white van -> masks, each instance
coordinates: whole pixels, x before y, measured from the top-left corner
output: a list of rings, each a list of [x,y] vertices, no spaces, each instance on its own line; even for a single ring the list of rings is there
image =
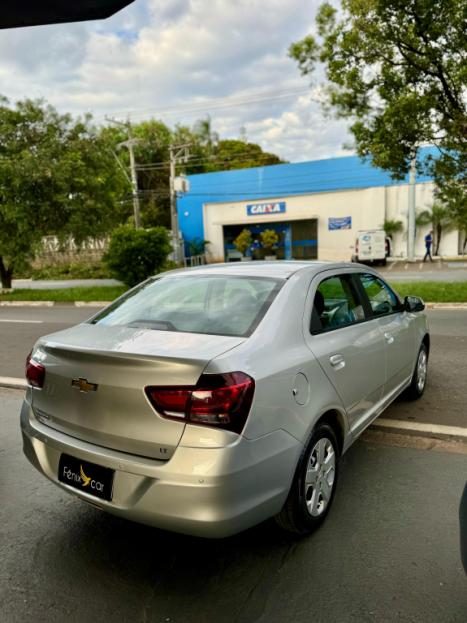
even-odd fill
[[[386,259],[390,253],[390,240],[386,235],[383,229],[373,230],[366,230],[358,232],[352,257],[352,262],[369,263],[379,263],[386,266]]]

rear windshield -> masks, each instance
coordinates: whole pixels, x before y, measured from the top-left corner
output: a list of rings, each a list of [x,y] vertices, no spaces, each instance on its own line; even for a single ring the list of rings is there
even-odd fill
[[[95,324],[115,325],[158,330],[247,337],[257,327],[285,280],[269,278],[221,275],[223,276],[181,275],[176,276],[156,278],[143,284],[107,308],[90,321]]]

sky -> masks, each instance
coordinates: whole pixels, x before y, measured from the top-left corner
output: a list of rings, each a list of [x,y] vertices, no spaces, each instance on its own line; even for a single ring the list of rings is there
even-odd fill
[[[350,154],[343,146],[352,142],[346,122],[326,117],[319,103],[319,85],[300,75],[297,65],[287,54],[288,46],[313,30],[314,16],[321,0],[135,0],[135,2],[107,20],[6,30],[0,31],[0,92],[12,101],[25,98],[44,98],[61,111],[80,115],[90,111],[98,123],[105,122],[106,115],[137,122],[154,116],[172,126],[178,123],[191,126],[198,119],[210,115],[213,128],[224,138],[239,138],[243,127],[248,139],[292,162]]]

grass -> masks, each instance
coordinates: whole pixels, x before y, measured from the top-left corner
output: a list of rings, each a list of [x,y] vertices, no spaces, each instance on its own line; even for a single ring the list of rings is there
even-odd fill
[[[77,301],[112,301],[126,291],[126,286],[94,286],[90,287],[76,287],[61,289],[16,289],[10,293],[0,293],[0,301],[51,301],[67,303]]]
[[[413,295],[421,297],[426,302],[431,302],[435,303],[440,302],[459,303],[463,303],[467,302],[467,282],[445,282],[423,281],[415,281],[411,282],[392,282],[391,285],[400,296],[404,297],[408,295]]]
[[[51,301],[67,303],[77,301],[112,301],[126,291],[126,286],[94,286],[92,287],[78,287],[63,289],[46,289],[42,290],[18,289],[10,293],[0,294],[0,301]],[[402,298],[408,294],[419,296],[426,302],[467,302],[467,282],[443,282],[416,281],[412,282],[394,282],[390,284]]]

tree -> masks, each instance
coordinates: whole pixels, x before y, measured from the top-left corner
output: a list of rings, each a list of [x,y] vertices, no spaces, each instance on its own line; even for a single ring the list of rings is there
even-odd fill
[[[78,244],[88,237],[101,236],[115,226],[114,206],[124,185],[113,157],[91,127],[89,118],[76,121],[68,115],[61,115],[55,109],[41,101],[24,100],[13,106],[3,97],[0,101],[0,275],[3,288],[10,288],[14,271],[20,269],[33,259],[44,235],[55,234],[63,239],[71,234]]]
[[[145,229],[136,229],[131,225],[126,224],[116,228],[112,234],[109,247],[104,257],[105,261],[116,278],[122,281],[129,286],[133,287],[145,279],[161,271],[172,248],[167,230],[162,227],[157,227]]]
[[[252,236],[251,231],[246,228],[245,227],[235,239],[233,243],[237,251],[245,255],[247,251],[250,247],[252,243]]]
[[[135,148],[135,153],[137,164],[137,172],[143,227],[158,225],[170,227],[169,166],[169,145],[189,144],[190,158],[188,162],[178,165],[177,173],[195,174],[222,170],[226,170],[282,163],[278,156],[263,151],[259,145],[238,140],[220,140],[218,134],[212,128],[211,119],[208,117],[195,123],[192,129],[178,124],[173,130],[162,122],[154,119],[133,125],[132,130],[133,134],[139,141]],[[102,138],[113,144],[114,153],[118,144],[126,139],[125,133],[120,127],[102,128]],[[117,154],[123,166],[129,169],[128,154],[123,150]],[[131,219],[131,194],[126,197],[127,217]]]
[[[389,219],[384,221],[383,227],[386,235],[392,239],[395,234],[403,231],[403,225],[402,221],[398,220],[393,220]]]
[[[324,90],[326,107],[336,111],[339,116],[352,119],[351,129],[359,156],[371,156],[375,165],[392,172],[394,178],[403,179],[420,144],[427,142],[438,147],[438,156],[417,161],[418,170],[434,177],[441,200],[449,207],[459,205],[459,198],[465,198],[467,177],[467,120],[465,91],[467,78],[466,4],[461,0],[342,0],[342,8],[339,12],[327,2],[321,5],[316,18],[317,36],[310,35],[290,47],[290,55],[297,60],[303,74],[311,74],[319,63],[323,63],[328,83]]]
[[[430,210],[425,210],[419,213],[416,218],[416,225],[421,227],[424,226],[429,225],[433,228],[434,238],[434,249],[433,254],[438,256],[442,233],[451,229],[455,226],[455,224],[449,211],[443,204],[435,203]]]

